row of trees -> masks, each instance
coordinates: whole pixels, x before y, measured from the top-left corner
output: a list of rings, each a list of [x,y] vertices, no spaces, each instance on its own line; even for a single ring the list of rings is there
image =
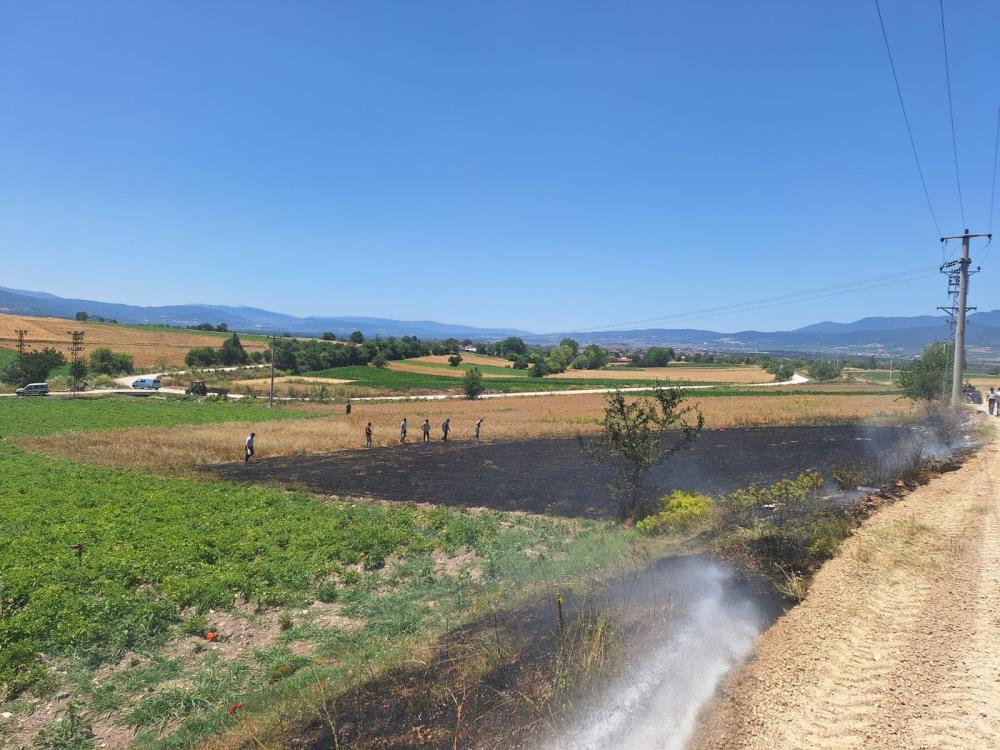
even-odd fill
[[[52,372],[66,364],[66,357],[53,347],[47,347],[40,350],[25,352],[7,364],[0,373],[0,381],[19,387],[35,382],[45,382]],[[109,348],[101,347],[94,350],[88,359],[82,357],[71,363],[68,374],[75,382],[84,379],[88,373],[115,376],[125,374],[131,374],[134,370],[134,362],[131,355],[116,353]]]

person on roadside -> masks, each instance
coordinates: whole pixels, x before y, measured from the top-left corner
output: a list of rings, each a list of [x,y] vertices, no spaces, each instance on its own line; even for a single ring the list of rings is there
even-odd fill
[[[244,462],[248,464],[251,460],[255,453],[255,433],[251,431],[245,442],[245,455]]]
[[[475,439],[478,441],[480,438],[480,434],[481,426],[483,419],[481,416],[475,423]]]
[[[449,436],[450,428],[450,418],[446,418],[441,427],[443,435],[443,441],[447,441]]]
[[[350,401],[348,400],[346,404],[346,415],[350,415],[352,410],[352,406]]]
[[[987,395],[988,413],[993,416],[995,413],[997,402],[997,393],[994,387],[990,387]]]
[[[400,425],[400,443],[405,443],[407,434],[407,420],[404,416]]]
[[[365,429],[365,448],[372,448],[372,437],[373,433],[372,428],[372,423],[368,422]]]
[[[430,436],[431,426],[429,420],[430,419],[426,417],[422,425],[422,443],[430,443]]]

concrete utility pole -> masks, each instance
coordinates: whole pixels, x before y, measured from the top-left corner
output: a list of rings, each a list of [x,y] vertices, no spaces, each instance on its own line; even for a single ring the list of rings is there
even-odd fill
[[[274,392],[274,364],[275,342],[277,337],[273,336],[269,336],[271,341],[270,358],[270,387],[268,405],[269,407],[273,407]]]
[[[956,406],[962,402],[962,377],[965,360],[965,341],[967,304],[970,258],[970,238],[984,237],[991,239],[991,233],[983,233],[971,234],[967,228],[963,235],[957,236],[942,237],[941,242],[954,239],[962,239],[962,257],[957,261],[959,278],[958,300],[956,308],[954,357],[952,379],[951,405]]]
[[[17,349],[19,357],[23,355],[24,351],[25,341],[25,337],[28,332],[26,329],[16,329],[15,332],[17,335],[18,342],[17,343]]]

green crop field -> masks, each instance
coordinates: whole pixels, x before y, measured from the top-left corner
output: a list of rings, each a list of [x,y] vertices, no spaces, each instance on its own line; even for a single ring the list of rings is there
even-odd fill
[[[356,385],[393,392],[417,390],[430,390],[434,391],[459,390],[462,386],[459,378],[395,370],[361,366],[351,366],[304,373],[308,376],[350,380]],[[556,390],[575,390],[591,388],[604,388],[627,387],[633,385],[652,385],[660,381],[638,378],[632,380],[617,378],[558,379],[534,378],[521,375],[513,375],[504,379],[497,378],[484,381],[485,390],[508,393]],[[699,381],[678,380],[669,382],[673,386],[706,384]]]
[[[73,399],[63,397],[31,398],[3,397],[0,401],[0,437],[52,434],[67,432],[92,431],[133,426],[156,427],[237,421],[254,422],[293,418],[306,418],[314,415],[277,408],[271,409],[259,404],[239,402],[204,402],[158,397],[111,396],[107,397],[84,397]]]
[[[20,741],[14,734],[17,718],[36,710],[35,698],[66,690],[86,727],[97,715],[132,732],[140,748],[183,748],[236,722],[227,709],[238,702],[251,711],[274,711],[281,701],[301,702],[301,692],[321,678],[346,686],[354,676],[406,657],[413,643],[431,638],[478,612],[476,602],[513,597],[531,583],[602,567],[626,551],[629,535],[607,524],[563,519],[318,499],[300,492],[97,467],[30,453],[0,439],[0,696],[15,718],[0,721],[0,745]],[[253,405],[122,398],[88,399],[6,399],[0,401],[3,437],[132,426],[157,426],[295,417],[300,415]],[[97,741],[69,745],[65,732],[78,724],[52,720],[32,742],[39,747],[94,747]],[[255,630],[258,638],[243,650],[226,651],[241,627]],[[202,636],[217,627],[222,639],[218,651]],[[438,562],[456,555],[464,562],[446,570]]]

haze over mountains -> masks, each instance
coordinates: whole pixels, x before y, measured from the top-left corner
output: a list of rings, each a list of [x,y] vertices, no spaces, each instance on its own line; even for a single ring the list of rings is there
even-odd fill
[[[542,334],[507,328],[486,328],[430,321],[405,321],[362,316],[298,317],[256,308],[197,304],[147,307],[59,297],[48,293],[0,288],[0,313],[72,318],[79,312],[127,323],[137,323],[185,326],[201,323],[225,323],[234,331],[265,333],[286,333],[315,337],[329,330],[341,337],[359,329],[367,336],[416,336],[423,339],[460,338],[477,340],[519,336],[536,343],[555,342],[568,335],[583,343],[642,346],[667,345],[709,350],[853,353],[857,354],[895,353],[905,355],[917,353],[926,343],[951,337],[945,316],[871,317],[848,323],[825,321],[789,331],[724,333],[699,329],[652,329],[601,331],[570,331]],[[970,314],[967,336],[970,358],[992,359],[993,352],[1000,352],[1000,310]]]

